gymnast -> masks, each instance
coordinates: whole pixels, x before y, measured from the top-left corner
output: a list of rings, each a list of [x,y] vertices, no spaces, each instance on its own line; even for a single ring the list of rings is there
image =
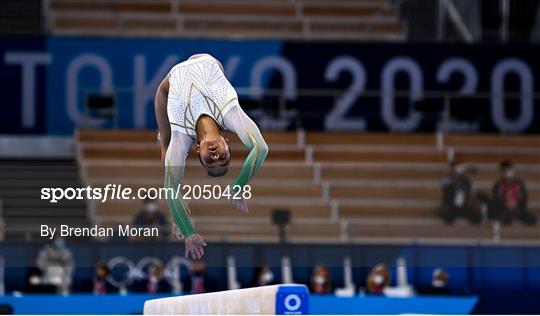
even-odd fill
[[[227,173],[231,158],[228,141],[223,135],[223,129],[237,134],[241,141],[250,151],[238,175],[228,187],[235,192],[247,185],[262,165],[268,153],[268,147],[257,126],[246,114],[239,105],[237,93],[225,76],[223,67],[220,62],[209,54],[197,54],[174,66],[160,84],[155,97],[155,111],[159,132],[158,137],[161,149],[161,158],[164,165],[164,188],[178,188],[183,178],[186,159],[193,144],[196,140],[196,151],[203,166],[210,177],[220,177]],[[195,229],[190,220],[190,210],[182,199],[168,196],[167,203],[173,219],[173,233],[176,237],[185,241],[185,256],[191,255],[195,259],[200,259],[204,254],[203,246],[207,246],[205,240]],[[249,211],[244,198],[237,199],[229,198],[234,207],[243,212]]]

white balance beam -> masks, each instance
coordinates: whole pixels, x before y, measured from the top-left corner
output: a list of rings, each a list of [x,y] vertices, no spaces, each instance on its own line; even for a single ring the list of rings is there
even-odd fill
[[[305,285],[293,284],[285,285],[274,285],[241,289],[201,294],[187,295],[151,300],[146,301],[144,305],[144,314],[147,315],[200,314],[270,314],[292,314],[297,315],[308,314],[309,310],[309,293]]]

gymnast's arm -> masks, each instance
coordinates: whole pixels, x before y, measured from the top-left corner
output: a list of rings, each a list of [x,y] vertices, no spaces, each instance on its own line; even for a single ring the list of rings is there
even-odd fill
[[[171,188],[174,193],[178,192],[182,182],[185,166],[185,161],[191,148],[192,140],[189,136],[178,132],[171,133],[170,125],[167,113],[167,105],[173,105],[178,100],[174,88],[169,90],[169,75],[162,82],[156,93],[155,102],[155,109],[160,135],[159,139],[161,148],[161,158],[164,164],[165,178],[165,188]],[[180,237],[186,238],[186,254],[191,253],[194,258],[200,258],[204,253],[202,246],[206,245],[203,240],[195,231],[189,217],[190,212],[188,207],[183,202],[180,196],[173,196],[167,195],[167,203],[175,225],[180,231]]]
[[[188,135],[174,131],[172,135],[164,160],[165,188],[176,193],[178,190],[178,196],[172,196],[167,193],[167,203],[174,222],[181,231],[182,237],[186,238],[196,233],[194,228],[189,218],[190,210],[184,203],[181,198],[181,193],[180,189],[184,174],[185,163],[191,147],[192,141]]]
[[[167,102],[175,103],[175,89],[169,90],[169,75],[161,83],[156,93],[155,100],[155,110],[156,118],[159,130],[159,139],[161,150],[161,157],[165,170],[165,186],[174,190],[181,184],[183,177],[185,162],[190,149],[192,140],[186,135],[175,133],[174,138],[171,144],[171,129],[167,112]],[[172,197],[168,196],[167,201],[174,223],[180,228],[182,235],[186,237],[195,233],[188,216],[189,211],[180,199],[176,200]]]
[[[238,185],[242,187],[247,185],[261,167],[268,154],[268,147],[257,126],[246,114],[239,105],[235,105],[225,114],[224,119],[225,127],[229,130],[237,134],[242,142],[250,151],[238,175],[233,181],[231,185],[234,189],[234,186]]]
[[[171,130],[167,112],[167,101],[169,93],[169,76],[167,75],[160,84],[157,90],[155,97],[155,113],[159,131],[158,138],[160,144],[161,152],[161,158],[164,162],[166,152],[171,138]]]
[[[185,165],[185,161],[190,151],[192,139],[187,135],[177,131],[173,131],[169,146],[165,158],[165,187],[173,190],[166,190],[169,192],[174,192],[174,196],[169,193],[166,193],[167,203],[174,222],[176,226],[180,231],[180,236],[175,232],[176,237],[185,238],[185,256],[188,257],[189,253],[195,259],[200,259],[204,254],[203,246],[207,246],[201,235],[197,234],[193,226],[189,217],[190,213],[189,209],[182,200],[181,195],[181,183],[183,179]]]

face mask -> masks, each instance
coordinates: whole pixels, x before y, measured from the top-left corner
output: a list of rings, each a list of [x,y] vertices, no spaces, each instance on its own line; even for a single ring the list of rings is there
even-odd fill
[[[315,276],[314,279],[314,283],[318,284],[320,285],[325,283],[326,281],[326,279],[322,276]]]
[[[434,287],[439,287],[437,288],[443,287],[445,286],[445,282],[442,280],[436,279],[432,281],[433,288]]]
[[[463,164],[460,164],[455,167],[455,170],[458,175],[459,174],[463,174],[465,172],[466,168],[467,167]]]
[[[262,282],[267,284],[273,281],[274,276],[272,272],[266,272],[262,274],[261,278]]]
[[[515,173],[516,173],[514,168],[509,168],[511,169],[507,169],[504,173],[504,176],[509,179],[511,179],[515,177]]]
[[[40,278],[37,276],[33,276],[29,278],[29,283],[32,285],[38,285],[40,282]]]
[[[55,246],[59,248],[64,248],[65,246],[65,241],[62,239],[57,239],[54,243]]]
[[[157,204],[155,203],[148,203],[146,207],[146,210],[151,213],[153,213],[157,211],[158,209]]]
[[[380,285],[384,282],[384,279],[382,275],[378,274],[374,276],[373,279],[372,279],[375,284]]]

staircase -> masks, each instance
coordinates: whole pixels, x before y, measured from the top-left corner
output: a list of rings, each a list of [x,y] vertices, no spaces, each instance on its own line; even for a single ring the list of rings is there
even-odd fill
[[[62,224],[73,226],[85,226],[89,223],[86,211],[86,202],[82,200],[64,200],[54,203],[41,199],[41,188],[58,187],[64,188],[71,187],[76,188],[81,187],[78,177],[77,164],[73,161],[55,161],[47,160],[25,161],[20,160],[16,161],[0,161],[0,198],[2,202],[2,209],[4,225],[4,239],[23,239],[27,240],[40,238],[40,225],[53,225],[57,227]]]

